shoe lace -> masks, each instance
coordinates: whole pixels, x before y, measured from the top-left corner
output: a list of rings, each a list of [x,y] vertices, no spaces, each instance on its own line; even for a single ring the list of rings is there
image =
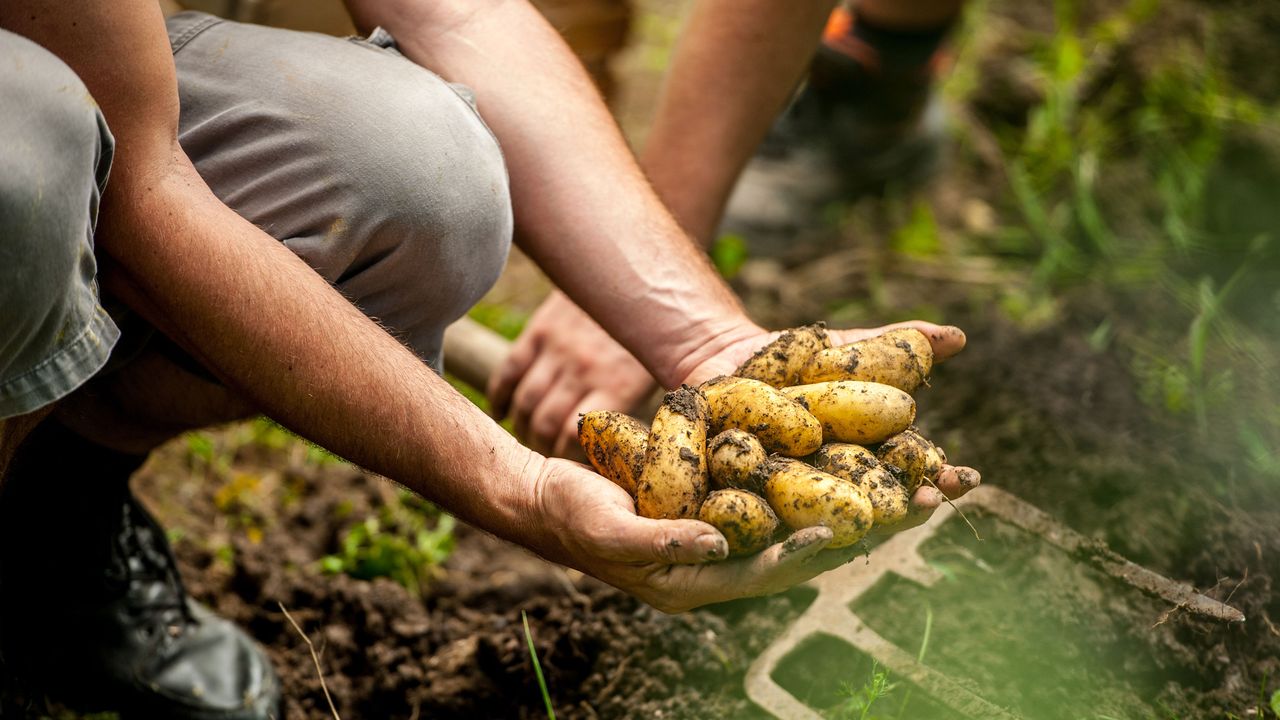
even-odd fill
[[[177,569],[177,561],[160,525],[131,494],[122,506],[119,531],[114,534],[114,549],[117,561],[111,565],[119,570],[119,581],[130,598],[131,610],[136,616],[149,619],[153,631],[164,629],[160,634],[166,638],[177,638],[189,626],[196,624],[185,588]]]

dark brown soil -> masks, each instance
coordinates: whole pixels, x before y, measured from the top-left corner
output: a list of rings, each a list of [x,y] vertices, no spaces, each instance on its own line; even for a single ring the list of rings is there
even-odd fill
[[[465,527],[458,532],[458,549],[446,564],[445,573],[421,600],[389,580],[363,581],[319,574],[315,561],[337,548],[340,531],[395,494],[390,483],[346,466],[300,463],[282,472],[268,469],[290,463],[288,454],[250,446],[241,449],[226,478],[193,487],[185,447],[178,443],[159,453],[134,481],[182,539],[175,546],[193,594],[251,631],[268,649],[285,682],[288,719],[329,717],[318,676],[305,646],[276,604],[282,603],[313,638],[321,654],[326,680],[343,718],[545,717],[521,624],[521,611],[526,611],[559,717],[752,717],[740,687],[741,674],[756,655],[809,601],[807,590],[678,616],[664,615],[607,586],[542,561],[517,548]],[[235,477],[257,477],[237,521],[228,522],[225,490]],[[255,543],[238,523],[262,529],[261,540]],[[219,544],[226,539],[235,554],[231,563]]]

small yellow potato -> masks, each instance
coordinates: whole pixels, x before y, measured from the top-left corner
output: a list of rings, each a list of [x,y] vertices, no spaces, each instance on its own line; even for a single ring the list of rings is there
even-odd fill
[[[885,441],[877,450],[877,456],[882,464],[895,467],[901,472],[900,477],[912,495],[921,484],[935,482],[945,461],[941,450],[930,441],[922,436],[915,428],[910,428]]]
[[[644,466],[650,428],[635,418],[623,413],[608,411],[592,411],[579,416],[578,433],[580,443],[589,461],[596,471],[624,489],[634,498],[638,481]]]
[[[746,555],[759,551],[771,544],[773,535],[779,524],[778,518],[765,500],[754,493],[738,489],[727,489],[711,492],[699,511],[698,519],[713,525],[723,534],[727,542],[730,556]]]
[[[798,384],[803,369],[819,351],[830,348],[831,344],[825,330],[825,324],[821,322],[783,331],[779,337],[758,351],[737,369],[735,376],[757,380],[778,388]]]
[[[755,493],[762,492],[763,478],[757,471],[767,460],[767,452],[755,436],[741,429],[731,428],[716,435],[708,442],[709,469],[712,486],[718,489],[738,488]]]
[[[793,457],[808,455],[816,451],[822,443],[822,427],[818,420],[801,405],[774,388],[760,381],[740,377],[720,376],[704,383],[700,388],[708,401],[711,433],[715,434],[729,428],[738,428],[755,435],[766,450]]]
[[[853,483],[811,467],[802,462],[786,458],[772,458],[767,465],[768,477],[765,486],[765,497],[780,519],[793,529],[824,525],[832,530],[834,536],[828,548],[837,548],[851,545],[864,537],[873,524],[874,512],[869,497]]]
[[[780,391],[786,396],[797,401],[821,422],[824,440],[867,445],[880,442],[908,428],[915,419],[915,402],[909,394],[897,388],[877,383],[845,380],[824,382],[784,388]]]
[[[819,351],[801,371],[801,383],[812,383],[837,380],[853,380],[883,383],[912,394],[920,385],[926,384],[933,363],[932,345],[924,334],[912,328],[901,328],[851,344]]]
[[[706,449],[708,407],[706,398],[696,389],[683,386],[666,394],[651,426],[644,464],[636,489],[637,512],[644,517],[670,519],[695,517],[708,492],[708,472]]]
[[[842,443],[832,443],[823,446],[815,456],[813,464],[817,469],[855,484],[867,495],[872,505],[874,524],[878,526],[891,526],[903,520],[908,512],[909,498],[906,487],[895,475],[881,464],[873,452],[859,445]]]

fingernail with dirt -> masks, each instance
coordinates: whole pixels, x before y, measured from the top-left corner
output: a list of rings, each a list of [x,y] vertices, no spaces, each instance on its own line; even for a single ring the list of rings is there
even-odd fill
[[[727,543],[724,538],[717,534],[706,534],[699,537],[695,542],[695,546],[702,556],[710,561],[719,560],[727,557],[728,553]]]

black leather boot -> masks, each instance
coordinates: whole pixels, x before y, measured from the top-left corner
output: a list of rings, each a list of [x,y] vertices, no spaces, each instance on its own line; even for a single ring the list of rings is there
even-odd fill
[[[188,598],[163,530],[130,493],[127,480],[143,458],[122,455],[92,444],[48,420],[20,448],[0,489],[0,670],[25,686],[83,710],[111,710],[128,717],[186,720],[262,720],[279,717],[279,683],[265,653],[239,629]]]

